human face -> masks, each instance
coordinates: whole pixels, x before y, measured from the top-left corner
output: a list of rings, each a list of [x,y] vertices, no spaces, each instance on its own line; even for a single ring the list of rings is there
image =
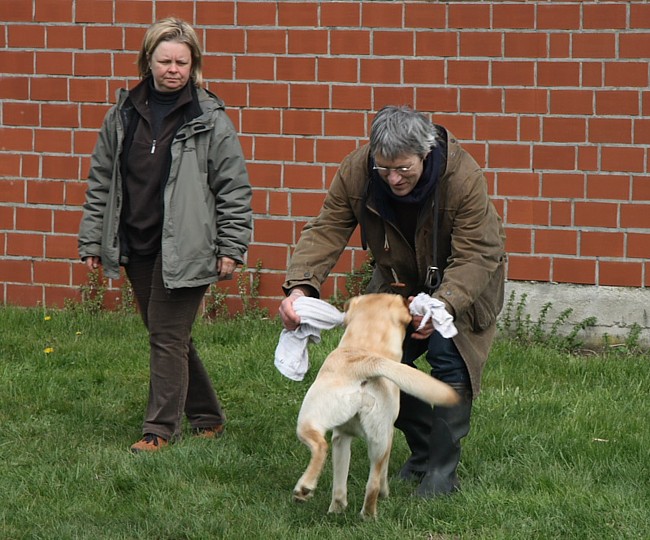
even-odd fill
[[[380,176],[389,186],[394,195],[401,196],[407,195],[412,191],[422,175],[424,161],[418,154],[404,154],[391,161],[378,154],[374,158],[376,170]]]
[[[183,88],[187,83],[190,78],[192,65],[191,50],[187,44],[174,41],[162,41],[158,45],[151,56],[150,65],[155,89],[161,92],[172,92]]]

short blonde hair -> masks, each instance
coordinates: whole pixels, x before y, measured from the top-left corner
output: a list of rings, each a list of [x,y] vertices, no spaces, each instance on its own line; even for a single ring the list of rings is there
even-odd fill
[[[178,18],[170,17],[158,21],[151,26],[147,31],[144,37],[137,61],[139,76],[143,79],[150,75],[151,71],[150,66],[151,56],[160,43],[164,41],[172,41],[186,44],[189,48],[191,52],[191,71],[190,76],[195,86],[201,86],[203,83],[202,68],[202,53],[197,36],[193,28],[186,22]]]

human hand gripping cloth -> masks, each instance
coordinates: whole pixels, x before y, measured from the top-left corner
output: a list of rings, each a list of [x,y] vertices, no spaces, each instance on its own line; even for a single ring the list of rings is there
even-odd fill
[[[295,381],[302,381],[309,367],[308,350],[308,343],[320,343],[320,332],[343,324],[344,314],[330,304],[322,300],[310,297],[304,296],[296,299],[293,304],[293,308],[300,317],[301,323],[297,329],[290,331],[283,328],[275,352],[275,367],[286,377]]]
[[[454,324],[452,315],[447,312],[445,305],[442,301],[436,299],[425,293],[419,293],[413,300],[409,307],[411,314],[424,316],[417,330],[419,330],[425,326],[429,320],[432,320],[433,326],[443,337],[448,338],[455,336],[458,332]]]

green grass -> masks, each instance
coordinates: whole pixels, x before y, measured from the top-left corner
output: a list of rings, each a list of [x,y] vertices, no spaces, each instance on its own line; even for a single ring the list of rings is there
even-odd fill
[[[225,435],[217,442],[186,438],[156,455],[131,455],[127,448],[139,437],[148,384],[148,349],[143,327],[137,316],[106,313],[94,316],[68,311],[51,313],[47,321],[42,311],[2,308],[0,348],[0,537],[4,539],[357,539],[650,538],[649,418],[650,361],[647,356],[608,355],[583,357],[500,340],[495,347],[485,372],[483,392],[475,404],[472,431],[465,441],[460,472],[463,491],[452,497],[424,501],[412,496],[412,486],[391,480],[391,497],[379,503],[379,520],[365,523],[359,517],[368,465],[363,442],[354,442],[347,514],[327,516],[331,483],[329,462],[313,500],[305,504],[293,504],[290,491],[307,464],[308,452],[295,437],[295,423],[301,400],[320,363],[339,338],[336,331],[325,333],[321,344],[310,346],[312,368],[302,384],[283,378],[273,367],[273,353],[280,330],[278,321],[240,320],[196,325],[195,340],[226,409],[228,421]],[[397,431],[389,472],[394,474],[408,454],[404,439]]]

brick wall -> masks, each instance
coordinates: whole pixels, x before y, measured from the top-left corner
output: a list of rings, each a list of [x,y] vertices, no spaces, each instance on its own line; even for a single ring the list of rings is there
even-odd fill
[[[76,236],[89,161],[99,125],[118,88],[136,83],[135,59],[144,31],[153,20],[174,14],[195,24],[206,52],[205,71],[208,87],[224,98],[241,135],[254,188],[255,231],[248,259],[250,267],[262,260],[260,295],[275,307],[291,247],[306,220],[317,212],[340,159],[366,140],[373,113],[385,104],[407,104],[432,113],[433,120],[450,128],[485,169],[489,188],[508,229],[509,279],[642,288],[650,285],[650,129],[649,110],[650,4],[633,1],[544,1],[454,2],[334,1],[0,0],[0,113],[0,298],[4,304],[61,306],[86,280],[86,269],[77,261]],[[326,287],[325,295],[342,286],[344,273],[360,265],[365,256],[356,235]],[[112,284],[114,296],[120,283]]]

